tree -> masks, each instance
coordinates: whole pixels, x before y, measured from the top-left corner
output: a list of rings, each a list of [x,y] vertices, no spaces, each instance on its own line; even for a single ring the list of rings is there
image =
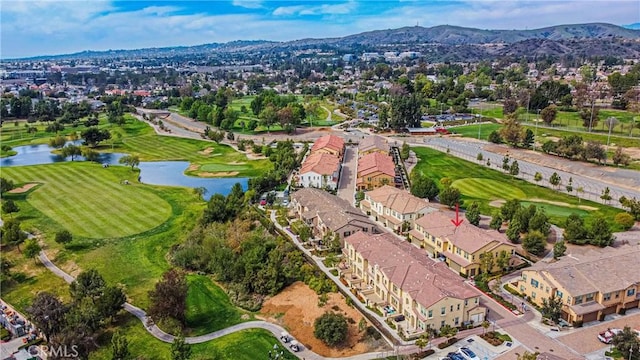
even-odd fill
[[[58,231],[55,235],[55,242],[59,243],[60,244],[66,244],[72,241],[73,239],[72,235],[69,231],[65,230],[60,230],[62,231]]]
[[[612,342],[618,351],[620,351],[627,360],[640,360],[640,340],[635,332],[629,327],[625,326],[621,332],[617,334],[613,337]]]
[[[616,166],[620,165],[627,166],[630,164],[630,157],[628,154],[624,153],[622,147],[617,147],[616,150],[613,155],[612,160],[613,162]]]
[[[486,332],[486,331],[490,326],[490,322],[486,320],[484,320],[481,324],[481,325],[483,329],[483,336]]]
[[[537,360],[538,356],[538,353],[531,353],[527,351],[524,351],[524,353],[520,355],[517,356],[517,360]]]
[[[440,334],[441,336],[445,336],[446,338],[450,338],[454,336],[458,333],[458,329],[447,324],[446,324],[440,328]]]
[[[604,247],[612,245],[615,238],[613,237],[612,232],[606,218],[603,216],[597,216],[593,221],[589,233],[590,243],[597,246]]]
[[[430,333],[426,332],[422,334],[421,334],[419,338],[415,341],[415,345],[420,349],[421,352],[426,346],[428,346],[431,339],[430,337]]]
[[[516,116],[512,114],[512,115],[507,116],[503,122],[503,126],[500,130],[500,134],[502,138],[507,143],[513,147],[517,147],[522,141],[524,136],[524,131],[522,125],[518,121]]]
[[[571,213],[565,221],[564,231],[563,235],[564,239],[570,243],[575,243],[582,244],[586,243],[587,231],[584,225],[584,221],[579,215],[575,213]]]
[[[493,215],[490,223],[489,226],[491,229],[498,230],[501,228],[503,220],[502,219],[501,212],[498,210],[496,210]]]
[[[554,172],[549,179],[549,183],[555,187],[558,187],[561,183],[561,177],[555,172]]]
[[[521,226],[518,220],[515,219],[511,221],[510,222],[505,234],[509,240],[513,243],[517,243],[516,244],[520,242],[520,230]]]
[[[82,132],[81,136],[89,147],[95,147],[102,141],[107,140],[111,138],[110,132],[106,129],[101,130],[95,127],[91,127]]]
[[[258,118],[261,120],[261,124],[267,128],[267,131],[269,131],[269,128],[277,122],[278,118],[277,112],[274,106],[270,104],[266,107],[258,114]]]
[[[402,160],[406,160],[409,158],[410,152],[410,146],[405,142],[403,142],[400,153],[400,156]]]
[[[491,273],[494,267],[494,258],[492,253],[490,252],[484,252],[479,255],[480,263],[480,270],[483,272],[488,274]]]
[[[605,187],[605,188],[603,191],[601,196],[599,197],[604,201],[602,202],[608,203],[612,198],[610,194],[610,190],[609,187]]]
[[[542,208],[536,210],[533,216],[530,217],[528,223],[528,231],[538,231],[547,236],[549,235],[550,231],[550,226],[549,219],[545,212]]]
[[[417,175],[413,178],[411,189],[410,187],[411,194],[420,198],[427,198],[431,200],[435,199],[439,192],[440,191],[435,181],[429,177]]]
[[[21,230],[20,226],[20,222],[16,219],[11,218],[5,220],[3,225],[0,231],[0,238],[4,244],[8,243],[16,246],[21,253],[20,244],[27,238],[27,234]]]
[[[61,156],[65,158],[69,157],[70,156],[71,157],[71,161],[74,161],[75,157],[81,155],[81,148],[75,145],[71,144],[69,144],[61,149]]]
[[[483,160],[483,155],[482,153],[478,153],[476,159],[480,162],[484,161]]]
[[[584,160],[592,159],[596,159],[599,164],[606,161],[607,156],[606,151],[603,145],[597,142],[589,141],[584,148],[582,155]]]
[[[131,355],[129,349],[129,343],[126,337],[122,334],[120,330],[116,330],[111,339],[112,351],[112,355],[111,360],[125,360],[129,359]]]
[[[68,308],[54,295],[46,292],[39,292],[36,296],[30,307],[26,311],[30,315],[30,319],[42,333],[46,339],[50,341],[52,336],[57,334],[63,329],[65,316]]]
[[[191,357],[191,345],[187,344],[184,339],[184,336],[181,335],[176,337],[171,345],[171,360],[189,360]]]
[[[470,223],[476,226],[479,226],[480,220],[480,216],[479,203],[475,201],[466,209],[465,216],[469,222]]]
[[[510,170],[510,166],[509,162],[510,160],[508,156],[504,156],[502,160],[502,169],[506,172]]]
[[[149,293],[150,302],[149,313],[153,318],[162,319],[170,317],[184,323],[186,311],[186,297],[188,288],[185,275],[181,272],[175,269],[171,269],[163,274],[162,278]]]
[[[543,176],[542,175],[540,172],[536,172],[534,176],[534,181],[538,182],[542,180],[543,180]]]
[[[499,144],[503,142],[503,140],[499,132],[495,130],[491,132],[488,137],[488,141],[492,143]]]
[[[560,241],[555,243],[553,248],[554,254],[554,259],[557,259],[565,255],[567,249],[566,245],[564,241]]]
[[[135,167],[139,165],[140,161],[139,157],[136,155],[125,155],[119,159],[119,164],[124,164],[128,166],[130,166],[133,171]]]
[[[97,162],[99,159],[99,153],[93,149],[92,149],[88,147],[83,147],[81,151],[82,156],[88,161],[93,162]]]
[[[628,209],[627,211],[633,216],[635,220],[640,220],[640,200],[637,200],[635,197],[630,199],[623,196],[618,200],[623,207]]]
[[[20,209],[15,202],[11,199],[7,199],[3,201],[1,209],[3,214],[10,214],[21,211],[20,210]]]
[[[540,112],[541,117],[545,124],[550,125],[556,119],[557,113],[557,108],[555,105],[551,105],[546,107]]]
[[[191,358],[192,352],[190,345],[185,342],[185,337],[181,335],[174,338],[171,348],[171,360],[187,360]]]
[[[315,320],[314,325],[314,336],[330,346],[335,346],[341,344],[346,340],[348,332],[348,324],[346,319],[343,315],[338,313],[327,312]]]
[[[126,296],[121,288],[117,286],[107,286],[104,290],[101,296],[97,299],[96,304],[97,309],[103,319],[112,318],[121,310],[126,302]]]
[[[462,205],[461,194],[457,188],[449,186],[451,187],[447,187],[440,191],[439,196],[440,203],[447,205],[449,208],[453,208],[457,204]]]
[[[517,161],[518,160],[514,160],[511,165],[509,169],[509,173],[513,176],[517,176],[519,173],[519,165]]]
[[[571,193],[573,190],[573,182],[572,177],[570,177],[567,186],[566,184],[566,189],[568,193]]]
[[[524,249],[528,252],[532,254],[539,255],[543,253],[545,249],[546,243],[546,236],[539,231],[535,230],[527,233],[525,236],[522,244]]]
[[[496,264],[501,271],[505,269],[509,266],[510,255],[507,251],[503,250],[499,253],[497,260],[496,258]]]
[[[531,148],[535,141],[535,137],[534,132],[530,129],[526,129],[524,137],[522,143],[522,147],[527,149]]]
[[[6,192],[11,190],[15,188],[14,182],[11,180],[5,179],[4,177],[0,177],[0,194],[4,194]]]
[[[583,121],[583,127],[587,128],[590,130],[598,125],[599,117],[599,107],[585,107],[580,110],[579,114]]]
[[[58,149],[64,147],[65,143],[66,145],[67,139],[63,136],[59,135],[55,137],[50,139],[49,142],[49,146]]]
[[[23,255],[28,259],[35,259],[38,254],[39,254],[41,250],[41,246],[37,243],[39,242],[34,238],[30,238],[32,239],[27,239],[25,242]]]
[[[70,285],[70,290],[71,296],[74,302],[78,302],[84,298],[90,298],[95,304],[95,300],[102,296],[106,286],[106,282],[96,269],[90,269],[80,273],[74,281]]]
[[[503,105],[503,113],[504,115],[508,115],[513,113],[517,110],[518,106],[518,103],[516,99],[512,98],[509,98],[504,100]]]
[[[517,199],[511,199],[504,203],[502,207],[500,208],[500,212],[502,216],[502,220],[507,221],[511,221],[516,213],[521,207],[520,201]]]
[[[544,298],[543,297],[543,301],[541,309],[542,316],[551,320],[556,323],[560,320],[562,313],[562,308],[563,304],[562,299],[558,297],[553,296],[548,299]]]

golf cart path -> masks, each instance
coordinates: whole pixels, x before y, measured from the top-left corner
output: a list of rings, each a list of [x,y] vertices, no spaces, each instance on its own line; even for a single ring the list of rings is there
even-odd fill
[[[274,337],[279,338],[282,332],[287,331],[278,325],[264,321],[250,321],[235,325],[213,332],[204,335],[192,337],[186,337],[185,342],[191,344],[196,344],[205,342],[216,339],[229,334],[244,330],[257,328],[266,330],[272,333]],[[123,309],[135,316],[140,320],[147,331],[156,338],[164,342],[172,343],[176,337],[163,331],[151,322],[145,311],[129,303],[125,303]],[[76,279],[62,270],[52,263],[44,251],[40,251],[38,256],[43,265],[57,276],[62,278],[65,282],[70,283]],[[291,353],[299,358],[316,360],[324,359],[328,359],[313,352],[301,344],[301,351]],[[362,360],[375,359],[380,357],[380,352],[372,352],[339,359]],[[280,343],[281,348],[284,345]]]

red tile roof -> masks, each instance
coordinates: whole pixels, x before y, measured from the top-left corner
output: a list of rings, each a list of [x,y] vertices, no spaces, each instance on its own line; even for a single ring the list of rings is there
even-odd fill
[[[357,176],[362,177],[376,172],[380,172],[389,176],[394,177],[395,175],[395,165],[391,156],[383,154],[376,152],[362,156],[358,161]]]
[[[322,175],[331,175],[338,171],[339,169],[340,160],[335,156],[330,154],[322,153],[313,153],[307,157],[303,163],[300,170],[301,175],[312,171],[313,172]]]
[[[345,144],[344,140],[340,137],[333,135],[327,135],[317,139],[311,149],[312,153],[320,149],[327,148],[336,151],[341,154],[342,154]]]

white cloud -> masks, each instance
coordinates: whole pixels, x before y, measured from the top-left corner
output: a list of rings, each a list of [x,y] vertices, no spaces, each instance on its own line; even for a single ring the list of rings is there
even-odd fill
[[[250,9],[258,9],[263,7],[263,3],[262,0],[233,0],[232,3],[235,6],[242,7]]]
[[[353,1],[343,3],[335,4],[309,5],[299,5],[278,7],[273,11],[273,15],[279,16],[288,15],[299,15],[303,16],[314,15],[343,15],[352,13],[357,7],[357,2]]]

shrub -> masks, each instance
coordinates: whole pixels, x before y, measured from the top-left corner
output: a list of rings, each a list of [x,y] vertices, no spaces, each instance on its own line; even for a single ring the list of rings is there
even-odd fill
[[[57,232],[55,235],[55,240],[57,243],[64,244],[71,242],[73,238],[72,239],[72,235],[69,231],[65,230],[64,230]]]
[[[437,345],[439,349],[443,349],[456,343],[459,340],[455,337],[453,337],[449,339],[448,340]]]
[[[625,231],[630,229],[634,225],[635,221],[632,215],[628,213],[620,213],[616,215],[614,219],[615,223],[619,224]]]
[[[369,338],[373,338],[375,340],[379,340],[383,337],[382,336],[376,328],[372,326],[367,326],[365,334],[365,336]]]
[[[346,318],[341,314],[327,312],[315,320],[314,327],[314,336],[330,346],[335,346],[341,344],[346,340],[348,331],[348,326]]]

